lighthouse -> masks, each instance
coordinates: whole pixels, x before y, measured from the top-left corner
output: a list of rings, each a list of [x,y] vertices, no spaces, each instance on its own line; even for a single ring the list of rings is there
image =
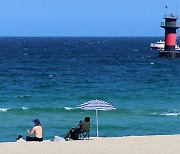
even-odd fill
[[[161,22],[161,26],[159,26],[165,29],[165,44],[164,51],[159,51],[159,57],[166,58],[176,58],[176,57],[180,58],[180,52],[175,50],[176,42],[176,33],[178,28],[180,28],[180,24],[178,23],[177,22],[178,17],[173,15],[174,14],[169,14],[171,15],[165,15],[164,18],[165,22]]]

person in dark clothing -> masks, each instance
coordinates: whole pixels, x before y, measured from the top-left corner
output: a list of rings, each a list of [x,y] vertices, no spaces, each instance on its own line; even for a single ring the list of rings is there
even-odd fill
[[[80,120],[79,124],[75,127],[77,128],[72,128],[72,129],[68,131],[64,137],[64,138],[66,141],[68,137],[69,139],[69,135],[71,139],[76,140],[77,140],[80,133],[84,132],[89,131],[90,123],[90,117],[84,117],[86,118],[82,121]]]

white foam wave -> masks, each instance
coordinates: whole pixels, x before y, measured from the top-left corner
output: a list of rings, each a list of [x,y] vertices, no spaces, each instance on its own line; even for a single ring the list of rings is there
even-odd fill
[[[18,98],[21,98],[30,97],[30,95],[19,95],[14,97]]]
[[[69,107],[64,107],[65,110],[72,110],[77,108]]]
[[[175,110],[172,110],[168,111],[159,113],[155,112],[151,113],[151,115],[162,116],[180,116],[180,111]]]
[[[10,108],[0,108],[0,112],[7,112],[9,109]]]
[[[66,111],[67,110],[72,110],[74,108],[70,107],[64,107]]]
[[[163,113],[159,115],[166,116],[179,116],[180,114],[180,113]]]
[[[23,107],[20,109],[27,110],[30,108]]]
[[[157,113],[151,113],[151,115],[157,115]]]

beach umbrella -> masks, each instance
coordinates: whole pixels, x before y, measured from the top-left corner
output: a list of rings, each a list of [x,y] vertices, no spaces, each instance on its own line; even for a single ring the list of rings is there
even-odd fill
[[[97,137],[99,136],[98,129],[98,115],[97,111],[101,111],[99,110],[104,111],[113,110],[117,109],[115,107],[111,105],[107,102],[100,100],[95,99],[97,100],[92,100],[82,104],[78,105],[77,108],[85,110],[94,110],[96,111],[96,115],[97,131]]]

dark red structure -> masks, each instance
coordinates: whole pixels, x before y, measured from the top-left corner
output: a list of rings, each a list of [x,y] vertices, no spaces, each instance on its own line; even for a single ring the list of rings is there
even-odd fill
[[[175,50],[176,42],[176,32],[177,30],[180,26],[177,22],[178,17],[173,15],[174,14],[170,14],[169,16],[166,15],[164,16],[165,22],[161,22],[161,27],[165,29],[165,46],[164,51],[160,51],[159,53],[159,57],[168,58],[172,58],[179,57],[180,59],[180,52]]]

